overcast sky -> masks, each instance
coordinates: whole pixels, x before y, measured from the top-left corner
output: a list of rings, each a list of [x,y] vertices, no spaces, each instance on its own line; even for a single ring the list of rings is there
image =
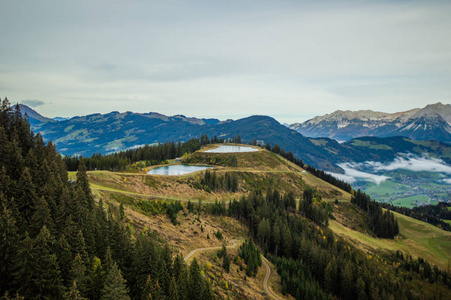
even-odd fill
[[[39,112],[48,117],[82,115],[109,111],[159,112],[167,115],[182,114],[199,117],[236,118],[257,114],[270,115],[282,122],[292,123],[334,111],[368,109],[387,112],[402,111],[436,102],[451,103],[451,1],[254,1],[250,0],[206,1],[79,1],[2,1],[0,5],[0,97],[8,97],[12,103],[21,102],[31,104]]]

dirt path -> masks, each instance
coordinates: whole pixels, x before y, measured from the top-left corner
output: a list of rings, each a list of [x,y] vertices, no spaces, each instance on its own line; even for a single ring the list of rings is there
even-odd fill
[[[268,283],[271,273],[271,269],[266,258],[262,255],[262,262],[266,269],[266,272],[265,277],[263,283],[263,288],[264,290],[271,299],[281,299],[271,291],[268,285]]]
[[[218,246],[220,247],[214,247],[200,248],[192,250],[192,251],[185,256],[184,260],[185,262],[189,260],[190,258],[198,252],[212,250],[218,250],[222,249],[222,246]],[[239,240],[231,240],[232,244],[225,247],[228,248],[234,248],[238,246],[238,243],[236,243],[241,241]]]
[[[274,299],[281,299],[275,294],[271,291],[268,285],[269,279],[271,275],[271,269],[266,258],[262,255],[262,262],[266,270],[265,279],[264,277],[263,284],[263,288],[269,298]],[[185,262],[187,261],[197,253],[202,251],[215,250],[219,250],[223,247],[214,247],[200,248],[192,250],[190,253],[185,256],[184,260]],[[231,244],[225,247],[229,248],[233,248],[238,246],[238,242],[241,242],[238,240],[231,240],[232,244]]]

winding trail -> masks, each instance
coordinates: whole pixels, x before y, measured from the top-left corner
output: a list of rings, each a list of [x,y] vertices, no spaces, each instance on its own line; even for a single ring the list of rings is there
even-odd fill
[[[272,299],[280,299],[278,296],[271,291],[268,285],[268,282],[271,275],[271,269],[266,258],[262,255],[262,262],[266,269],[266,272],[265,277],[263,281],[263,288],[267,295]]]
[[[214,247],[200,248],[192,250],[192,251],[185,256],[184,260],[185,262],[187,261],[194,255],[198,252],[212,250],[218,250],[222,249],[222,246],[217,246],[219,247]],[[232,244],[225,247],[228,248],[234,248],[238,246],[238,243],[236,243],[242,241],[240,240],[231,240]]]
[[[271,275],[271,268],[268,263],[267,259],[262,255],[261,256],[262,258],[262,262],[266,270],[265,278],[264,279],[262,285],[265,292],[271,300],[272,299],[281,299],[275,294],[271,291],[268,285],[269,279]],[[222,245],[217,247],[210,247],[194,249],[184,257],[184,261],[186,262],[196,254],[199,252],[213,250],[218,250],[222,249]],[[242,240],[231,240],[231,244],[225,247],[228,248],[234,248],[238,246],[238,242],[242,242]]]

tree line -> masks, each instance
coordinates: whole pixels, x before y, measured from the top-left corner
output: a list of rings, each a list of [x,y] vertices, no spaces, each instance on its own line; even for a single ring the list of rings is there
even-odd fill
[[[451,220],[451,210],[447,209],[451,206],[451,204],[445,202],[441,202],[436,205],[428,205],[410,208],[395,206],[388,203],[382,203],[382,207],[425,222],[441,228],[442,230],[451,231],[451,224],[442,220]]]
[[[335,235],[332,231],[320,222],[311,221],[301,216],[311,217],[310,206],[319,206],[318,201],[309,202],[314,192],[310,191],[303,195],[307,203],[301,204],[298,212],[286,208],[282,200],[290,197],[280,196],[279,191],[271,191],[265,195],[258,191],[254,191],[248,196],[243,196],[239,201],[233,200],[228,204],[227,214],[247,224],[252,237],[275,265],[282,280],[282,293],[290,294],[297,299],[331,299],[335,297],[343,299],[387,299],[401,295],[408,299],[422,298],[422,293],[415,282],[426,277],[419,277],[410,271],[404,270],[408,276],[398,277],[395,269],[381,269],[382,262],[359,250]],[[437,280],[449,287],[449,275],[446,271],[436,272]],[[389,256],[386,258],[389,265],[397,259]],[[217,208],[216,213],[225,210]],[[425,274],[429,274],[427,266]],[[219,203],[216,207],[223,207]]]
[[[392,238],[399,234],[399,229],[398,222],[393,213],[388,210],[383,211],[381,204],[377,202],[370,199],[369,195],[366,194],[359,189],[351,199],[351,203],[356,205],[366,213],[368,214],[371,219],[371,223],[370,226],[377,237],[384,238]]]
[[[215,171],[211,172],[210,170],[206,170],[203,177],[200,182],[200,186],[208,192],[217,192],[221,191],[226,192],[237,192],[238,188],[238,176],[233,172],[226,172],[222,175],[217,175]]]
[[[306,170],[315,176],[339,188],[349,193],[351,193],[352,189],[351,185],[348,183],[344,181],[340,180],[324,171],[319,169],[317,169],[311,166],[308,165],[304,167]]]
[[[12,109],[6,99],[1,102],[0,115],[0,294],[6,299],[13,297],[31,299],[180,299],[211,299],[215,297],[210,284],[203,276],[196,260],[188,267],[180,254],[176,254],[166,245],[162,245],[152,233],[139,231],[133,234],[129,227],[124,223],[119,208],[95,202],[88,181],[84,164],[79,164],[76,183],[69,182],[65,163],[51,142],[45,144],[39,134],[33,134],[25,117],[21,115],[19,108]]]
[[[164,163],[169,159],[175,159],[176,157],[180,157],[185,153],[191,153],[200,149],[200,143],[198,139],[192,139],[182,144],[180,141],[176,144],[172,141],[167,143],[154,145],[146,145],[138,148],[105,155],[99,154],[101,153],[94,154],[90,157],[72,156],[65,156],[63,159],[69,171],[75,171],[77,170],[81,160],[83,160],[88,170],[96,170],[123,171],[130,167],[131,164],[138,162],[145,162],[142,167]]]

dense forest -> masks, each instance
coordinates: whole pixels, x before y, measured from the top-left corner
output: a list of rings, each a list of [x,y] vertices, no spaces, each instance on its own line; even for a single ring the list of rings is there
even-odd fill
[[[394,214],[388,210],[383,211],[381,203],[371,200],[369,196],[363,192],[362,193],[359,189],[351,199],[351,203],[356,205],[366,213],[368,214],[371,220],[370,228],[372,228],[372,230],[378,237],[383,238],[392,238],[399,233],[399,228],[397,220],[394,216]]]
[[[129,227],[123,225],[117,208],[95,202],[88,183],[85,166],[81,163],[78,168],[77,179],[73,184],[69,182],[65,163],[51,142],[45,145],[39,134],[34,135],[18,108],[12,109],[6,99],[1,102],[0,117],[0,292],[6,300],[11,296],[28,299],[166,299],[213,299],[214,295],[210,285],[203,277],[195,259],[188,268],[181,256],[172,252],[168,245],[163,245],[150,233],[138,232],[133,235]]]
[[[411,208],[401,207],[396,206],[386,203],[382,203],[383,207],[402,214],[411,217],[431,224],[437,226],[443,230],[451,231],[451,224],[442,220],[451,220],[451,210],[447,208],[451,207],[451,204],[445,202],[441,202],[436,205],[428,205]]]
[[[416,280],[426,280],[442,284],[450,288],[451,282],[448,273],[433,267],[422,259],[414,260],[410,257],[404,257],[402,253],[386,257],[385,265],[398,265],[393,269],[382,268],[383,258],[374,258],[370,255],[362,252],[340,238],[335,236],[331,230],[318,222],[312,222],[300,216],[314,216],[310,211],[316,210],[327,212],[327,205],[310,203],[311,194],[303,195],[305,204],[301,205],[298,212],[287,210],[278,191],[271,191],[264,196],[261,192],[253,192],[247,197],[243,197],[238,201],[233,201],[229,204],[228,215],[244,222],[248,225],[251,234],[277,268],[282,280],[282,292],[293,295],[296,299],[332,299],[334,296],[343,299],[422,299],[422,293],[416,285]],[[445,296],[437,294],[437,299]],[[223,210],[215,209],[216,213]]]
[[[213,143],[240,143],[241,139],[239,136],[224,140],[220,139],[215,136],[210,139],[207,135],[202,135],[200,139],[194,138],[182,144],[179,140],[177,144],[174,141],[162,144],[152,145],[147,145],[133,149],[112,153],[107,155],[103,155],[99,153],[94,154],[90,157],[74,156],[65,156],[63,159],[67,167],[68,171],[75,171],[77,170],[81,160],[83,160],[88,170],[97,170],[120,171],[133,169],[133,167],[143,168],[149,166],[161,164],[166,162],[170,159],[174,159],[181,156],[186,153],[192,153],[200,149],[201,146]],[[139,165],[131,166],[136,163]]]

